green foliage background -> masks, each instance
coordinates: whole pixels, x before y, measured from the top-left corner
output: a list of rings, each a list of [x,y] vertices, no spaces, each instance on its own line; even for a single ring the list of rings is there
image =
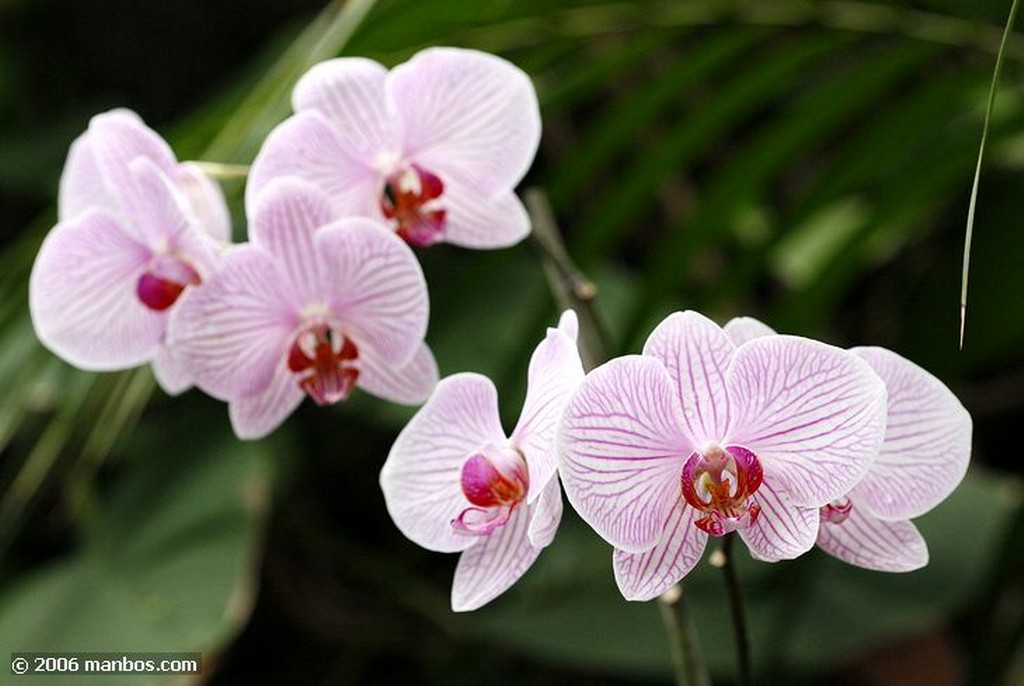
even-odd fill
[[[901,1],[595,0],[356,0],[343,9],[310,1],[139,3],[10,0],[0,3],[0,141],[0,389],[0,645],[8,650],[203,651],[205,683],[667,683],[671,666],[656,607],[622,602],[612,582],[609,549],[568,511],[557,541],[513,592],[470,617],[451,614],[446,599],[455,557],[427,553],[404,540],[387,519],[375,479],[392,440],[412,412],[363,397],[331,410],[305,407],[267,441],[240,444],[230,433],[225,408],[193,391],[177,399],[161,395],[147,370],[99,375],[74,371],[37,344],[27,317],[26,283],[33,256],[55,216],[52,205],[66,148],[94,113],[116,106],[132,107],[169,139],[181,158],[247,164],[267,131],[288,114],[290,86],[311,63],[337,54],[364,55],[393,66],[427,45],[461,45],[501,54],[531,73],[540,95],[545,128],[540,154],[524,185],[546,189],[574,260],[599,286],[597,304],[619,353],[636,351],[653,325],[671,310],[696,308],[719,320],[751,313],[782,331],[819,337],[839,345],[885,345],[922,364],[953,387],[975,418],[974,466],[959,492],[920,522],[933,554],[929,568],[907,575],[884,575],[846,567],[816,552],[789,564],[765,565],[744,560],[740,571],[752,610],[755,671],[767,683],[888,683],[879,674],[911,674],[898,683],[1021,683],[1024,551],[1018,434],[1024,403],[1024,193],[1024,38],[1010,37],[979,199],[965,349],[957,351],[960,249],[985,100],[1008,2]],[[528,244],[486,254],[441,247],[419,252],[432,292],[431,342],[443,374],[472,369],[496,379],[510,423],[522,398],[528,353],[557,314],[536,250]],[[731,637],[718,576],[704,564],[684,585],[717,683],[733,678]],[[240,218],[240,183],[224,186]]]

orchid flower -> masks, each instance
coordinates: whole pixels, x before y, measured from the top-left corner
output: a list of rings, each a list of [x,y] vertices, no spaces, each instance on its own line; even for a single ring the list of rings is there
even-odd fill
[[[165,341],[168,316],[183,292],[207,279],[217,264],[221,245],[230,239],[230,218],[219,188],[190,163],[179,164],[168,145],[129,110],[115,110],[93,117],[86,132],[72,143],[60,182],[57,225],[47,235],[36,258],[30,278],[29,303],[34,328],[43,345],[76,367],[92,371],[121,370],[152,362],[156,379],[169,394],[184,391],[192,382]]]
[[[173,316],[169,337],[200,389],[229,403],[230,419],[239,438],[259,438],[278,426],[308,396],[321,405],[345,400],[355,386],[394,402],[412,404],[424,401],[437,380],[436,363],[423,341],[428,321],[428,298],[423,274],[409,247],[376,221],[359,218],[331,221],[328,201],[317,189],[297,179],[282,179],[266,189],[249,223],[250,244],[235,246],[224,255],[222,268],[199,289],[188,291]]]
[[[312,67],[297,84],[291,97],[296,114],[277,127],[266,139],[250,170],[246,200],[250,210],[265,186],[278,176],[298,176],[319,186],[331,200],[332,217],[363,216],[385,220],[406,242],[422,246],[443,241],[470,248],[493,248],[513,245],[529,232],[529,218],[513,190],[531,165],[539,143],[541,124],[536,94],[528,76],[512,64],[496,56],[473,50],[431,47],[389,71],[371,59],[348,57],[329,60]]]
[[[736,531],[756,558],[769,561],[793,558],[809,550],[818,537],[818,508],[846,494],[868,469],[881,443],[885,420],[885,387],[864,361],[844,351],[809,339],[785,336],[758,339],[737,347],[720,327],[694,311],[670,314],[650,335],[641,354],[616,358],[592,371],[569,402],[559,428],[560,475],[570,502],[584,519],[615,548],[613,565],[618,588],[628,600],[648,600],[661,594],[685,576],[700,559],[708,538]]]
[[[443,379],[425,404],[400,433],[381,472],[380,480],[389,514],[405,536],[425,548],[440,552],[462,552],[454,577],[451,598],[453,611],[475,610],[504,592],[530,567],[541,551],[553,540],[562,512],[561,492],[556,475],[555,430],[565,403],[584,375],[576,345],[577,325],[575,313],[568,309],[535,350],[529,363],[527,396],[515,429],[507,438],[499,420],[497,392],[489,378],[475,373],[460,373]]]
[[[928,563],[927,546],[922,536],[910,520],[931,510],[953,491],[965,475],[971,451],[972,420],[968,412],[948,388],[934,376],[898,354],[880,347],[857,347],[850,351],[867,362],[887,387],[888,401],[886,433],[878,457],[862,480],[849,492],[820,508],[820,528],[816,544],[830,554],[853,565],[880,571],[902,572],[921,568]],[[725,330],[737,345],[753,339],[777,334],[769,327],[753,318],[736,318],[725,325]]]

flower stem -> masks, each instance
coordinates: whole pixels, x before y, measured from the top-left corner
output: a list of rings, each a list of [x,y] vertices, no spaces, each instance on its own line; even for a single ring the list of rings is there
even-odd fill
[[[190,162],[197,167],[205,174],[211,178],[229,180],[245,179],[249,173],[250,165],[224,163],[195,160]]]
[[[741,590],[732,557],[732,542],[735,534],[731,533],[722,538],[720,548],[714,552],[709,560],[710,564],[721,569],[726,587],[732,619],[736,645],[738,668],[738,674],[737,685],[742,686],[749,686],[751,682],[751,661],[748,628]]]
[[[698,642],[687,612],[682,586],[677,584],[660,596],[657,601],[670,641],[670,647],[677,686],[711,686],[711,680],[706,666],[702,660]]]

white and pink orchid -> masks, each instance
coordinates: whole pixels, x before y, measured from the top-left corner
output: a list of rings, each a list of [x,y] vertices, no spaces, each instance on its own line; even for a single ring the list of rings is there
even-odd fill
[[[356,386],[391,401],[413,404],[424,401],[437,381],[437,367],[423,340],[428,322],[428,296],[422,272],[410,248],[379,222],[361,218],[332,220],[328,199],[314,187],[298,179],[282,179],[265,188],[250,219],[250,243],[234,247],[224,255],[222,268],[202,286],[185,294],[172,319],[169,340],[203,391],[230,403],[230,416],[237,436],[257,439],[278,426],[308,396],[321,405],[345,400]]]
[[[617,358],[590,372],[568,404],[559,429],[560,475],[571,505],[614,548],[613,563],[617,585],[628,600],[648,600],[661,594],[685,576],[701,558],[708,538],[736,531],[756,558],[769,561],[794,558],[813,547],[819,528],[818,509],[847,494],[867,471],[879,450],[885,427],[886,396],[884,384],[864,361],[838,348],[804,338],[781,336],[759,338],[737,347],[720,327],[696,312],[673,313],[650,334],[642,354]]]
[[[878,347],[857,347],[849,352],[866,361],[886,385],[888,398],[886,433],[878,457],[860,482],[845,495],[819,508],[821,523],[816,544],[830,554],[853,565],[880,571],[901,572],[920,568],[928,563],[927,544],[911,520],[931,510],[954,490],[966,473],[971,451],[972,421],[968,412],[945,384],[917,365],[889,350]],[[732,320],[723,327],[737,345],[759,338],[778,335],[771,328],[755,319],[745,317]]]
[[[497,392],[489,378],[475,373],[461,373],[443,379],[430,398],[398,436],[379,478],[389,513],[402,533],[421,546],[439,552],[461,552],[452,587],[451,603],[455,611],[475,610],[506,591],[532,565],[542,549],[551,543],[560,521],[562,509],[561,492],[556,475],[555,432],[563,408],[584,375],[576,345],[577,321],[572,310],[564,312],[557,329],[552,328],[535,350],[529,363],[527,396],[515,429],[507,438],[499,419]]]
[[[493,248],[511,245],[523,239],[529,231],[529,218],[513,190],[531,165],[539,143],[541,123],[536,95],[529,77],[514,65],[494,55],[467,49],[431,47],[389,71],[372,60],[351,57],[328,60],[313,67],[299,80],[292,97],[295,114],[270,133],[251,167],[246,198],[250,213],[264,187],[280,176],[297,176],[315,184],[330,198],[332,217],[367,216],[387,222],[402,238],[415,245],[430,245],[442,241],[473,248]]]
[[[165,343],[168,318],[182,292],[206,280],[218,264],[220,247],[230,239],[230,218],[219,188],[192,164],[179,164],[167,143],[129,110],[115,110],[93,117],[87,131],[73,142],[61,179],[58,203],[59,223],[47,234],[34,264],[29,284],[29,303],[33,324],[40,340],[59,357],[80,368],[92,371],[121,370],[152,362],[156,378],[168,393],[182,392],[192,381]]]

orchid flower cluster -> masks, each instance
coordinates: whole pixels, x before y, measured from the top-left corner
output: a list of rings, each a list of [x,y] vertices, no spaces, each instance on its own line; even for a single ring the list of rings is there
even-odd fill
[[[777,334],[759,321],[740,317],[721,327],[694,311],[673,313],[654,329],[639,355],[622,355],[585,374],[577,347],[578,317],[568,309],[532,353],[522,413],[510,434],[500,424],[496,387],[485,375],[461,373],[442,379],[425,340],[429,311],[426,283],[412,248],[444,242],[476,249],[513,245],[529,233],[529,218],[513,190],[531,164],[541,136],[538,102],[528,76],[501,58],[470,50],[433,47],[391,70],[361,57],[329,60],[307,71],[293,91],[294,114],[270,133],[249,170],[245,199],[248,241],[230,244],[231,219],[220,189],[194,164],[178,162],[169,146],[130,111],[98,114],[71,148],[60,186],[59,222],[43,242],[30,279],[30,310],[39,339],[56,354],[84,370],[116,370],[151,363],[159,384],[172,395],[194,386],[228,403],[231,423],[240,439],[271,433],[307,396],[320,405],[341,402],[358,388],[390,401],[422,406],[398,436],[380,474],[387,509],[403,534],[426,549],[460,553],[450,600],[455,611],[478,609],[511,587],[554,539],[563,511],[562,489],[581,518],[612,546],[614,576],[625,599],[648,600],[665,593],[699,563],[709,538],[738,534],[757,560],[795,559],[815,546],[849,563],[875,570],[908,571],[927,564],[927,545],[911,521],[951,494],[967,470],[972,419],[956,398],[934,375],[881,347],[844,350],[811,339]]]

